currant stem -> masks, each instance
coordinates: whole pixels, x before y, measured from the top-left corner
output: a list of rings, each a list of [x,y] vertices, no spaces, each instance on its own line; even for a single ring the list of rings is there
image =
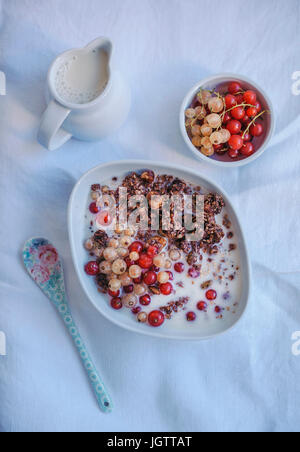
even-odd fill
[[[257,119],[265,113],[269,111],[267,110],[265,110],[263,111],[256,116],[249,124],[243,134],[242,137],[244,139],[246,133],[248,133],[250,129],[250,127],[254,124]]]

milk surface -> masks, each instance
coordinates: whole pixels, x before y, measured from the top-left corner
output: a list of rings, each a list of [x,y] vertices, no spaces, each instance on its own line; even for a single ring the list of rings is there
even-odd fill
[[[96,49],[87,53],[79,52],[77,56],[71,57],[63,62],[58,67],[55,77],[55,89],[60,97],[67,102],[78,104],[83,104],[88,103],[96,99],[104,90],[107,85],[109,75],[108,74],[109,56],[103,49]]]

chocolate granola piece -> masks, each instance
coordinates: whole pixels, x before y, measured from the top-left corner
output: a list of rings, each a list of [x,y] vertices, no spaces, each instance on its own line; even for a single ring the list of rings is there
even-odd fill
[[[150,231],[138,230],[136,238],[138,240],[146,242],[146,243],[150,241],[153,236],[153,231]]]
[[[99,230],[94,234],[93,239],[94,247],[99,249],[107,247],[109,238],[106,232],[102,230]]]
[[[150,286],[149,289],[152,293],[154,295],[160,295],[160,289],[158,287],[154,286]]]
[[[167,244],[167,240],[163,237],[159,236],[155,235],[157,236],[152,237],[147,240],[147,243],[149,246],[153,246],[157,247],[158,251],[159,254]]]
[[[171,229],[166,231],[160,231],[162,235],[166,236],[166,237],[172,241],[177,240],[183,239],[185,236],[186,232],[185,228],[177,229],[173,229],[172,226],[173,226],[171,223]]]
[[[202,187],[200,186],[196,186],[194,189],[194,193],[199,194],[203,193],[202,192]]]
[[[163,306],[159,308],[161,309],[160,310],[165,314],[165,318],[169,320],[170,319],[171,319],[172,314],[173,310],[171,306]]]
[[[210,255],[218,254],[219,250],[219,249],[217,245],[213,245],[215,246],[210,247],[209,252]]]
[[[192,243],[188,241],[182,240],[176,240],[175,242],[176,246],[186,254],[190,254],[193,250],[192,247]]]
[[[232,239],[234,237],[234,233],[230,231],[230,232],[227,233],[227,237],[228,239]]]
[[[228,229],[230,229],[232,225],[232,224],[227,214],[225,214],[223,218],[223,226],[227,228]]]
[[[108,291],[109,287],[109,283],[107,275],[103,274],[100,273],[96,278],[99,290],[103,293],[106,294]]]
[[[146,170],[140,176],[144,183],[148,184],[152,184],[154,182],[155,178],[155,173],[151,170]]]
[[[99,184],[93,184],[91,187],[91,191],[96,192],[101,190],[101,185]]]
[[[188,254],[186,259],[187,263],[191,266],[197,263],[198,257],[197,259],[197,255],[196,255],[192,252]]]
[[[221,242],[225,235],[223,230],[222,227],[217,224],[216,224],[214,216],[209,215],[205,212],[205,220],[204,235],[202,240],[203,244],[212,245],[216,244]]]
[[[152,190],[158,194],[163,195],[169,193],[169,189],[174,179],[174,177],[169,175],[159,175],[161,176],[157,176],[153,184],[152,189]]]
[[[209,288],[209,286],[210,288],[213,282],[212,280],[209,280],[201,284],[201,289],[205,290]]]
[[[175,178],[168,188],[168,193],[170,193],[172,195],[183,193],[187,186],[187,184],[182,180],[178,178]]]
[[[229,244],[229,252],[233,251],[237,249],[237,245],[235,244]]]
[[[172,301],[167,304],[167,305],[160,307],[160,309],[165,315],[166,319],[171,319],[173,313],[176,313],[184,309],[186,304],[188,303],[190,298],[188,297],[181,297],[176,301]]]
[[[127,175],[123,181],[122,186],[126,188],[127,188],[128,196],[141,195],[139,194],[146,195],[148,191],[148,190],[140,176],[135,172],[131,172],[128,176]]]
[[[193,194],[193,190],[191,186],[187,185],[184,190],[184,194],[188,195],[192,195]]]
[[[210,193],[206,195],[205,194],[204,208],[206,213],[211,213],[214,215],[219,215],[225,205],[225,204],[224,200],[222,196],[216,193]]]
[[[202,253],[201,255],[200,252],[200,245],[199,248],[194,246],[198,243],[196,242],[192,242],[192,247],[193,251],[190,253],[188,255],[186,259],[187,263],[191,266],[195,267],[197,270],[201,269],[202,265],[201,263],[203,259]]]

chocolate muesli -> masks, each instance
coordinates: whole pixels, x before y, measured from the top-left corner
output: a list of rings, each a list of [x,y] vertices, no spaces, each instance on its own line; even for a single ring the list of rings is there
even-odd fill
[[[202,322],[218,321],[236,311],[241,292],[240,261],[239,249],[234,240],[235,234],[222,196],[217,193],[211,193],[182,179],[166,174],[156,174],[150,170],[129,173],[123,177],[115,177],[105,184],[100,184],[95,181],[91,188],[86,217],[86,239],[85,247],[89,254],[89,260],[85,266],[86,273],[94,278],[100,292],[107,294],[112,309],[126,311],[135,316],[138,322],[158,327],[168,321],[175,327],[201,328]],[[169,200],[167,216],[163,213],[167,200]],[[199,198],[202,203],[201,214],[198,216]],[[123,193],[126,193],[126,201],[124,205]],[[130,222],[133,216],[136,222]]]

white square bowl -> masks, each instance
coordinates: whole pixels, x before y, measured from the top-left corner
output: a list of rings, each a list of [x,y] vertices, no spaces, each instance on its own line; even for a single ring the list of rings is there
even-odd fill
[[[250,290],[251,269],[244,235],[235,210],[228,197],[220,187],[191,170],[180,168],[179,166],[156,162],[135,161],[126,161],[114,162],[98,166],[83,175],[76,185],[71,195],[68,211],[68,222],[69,236],[73,260],[78,277],[82,287],[88,298],[97,310],[108,319],[117,325],[131,331],[142,334],[161,338],[181,340],[200,340],[212,338],[229,330],[239,321],[246,309],[248,302]],[[173,329],[172,322],[166,322],[159,328],[153,328],[146,324],[137,323],[135,316],[129,316],[125,310],[115,311],[110,307],[107,296],[100,293],[97,289],[94,279],[87,276],[84,270],[84,266],[87,260],[87,253],[84,247],[86,239],[85,218],[87,202],[90,194],[91,185],[98,183],[103,183],[114,177],[122,177],[127,173],[144,169],[151,169],[156,173],[173,175],[209,190],[221,194],[224,198],[236,235],[240,252],[241,260],[242,295],[235,315],[218,322],[213,322],[198,330],[194,328]]]

